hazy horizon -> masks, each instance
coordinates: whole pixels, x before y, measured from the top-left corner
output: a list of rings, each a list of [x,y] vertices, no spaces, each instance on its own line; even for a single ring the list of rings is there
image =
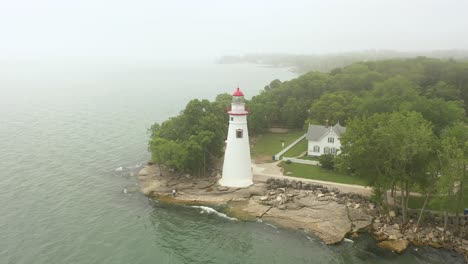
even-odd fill
[[[211,61],[223,55],[240,55],[248,53],[326,54],[370,50],[392,50],[405,52],[462,49],[468,49],[468,22],[464,14],[468,8],[468,2],[454,1],[346,1],[342,0],[324,1],[238,1],[229,3],[217,1],[135,1],[85,0],[77,2],[67,2],[55,0],[35,1],[0,2],[0,30],[2,37],[0,44],[0,60],[70,59],[167,61],[172,60],[200,60]]]

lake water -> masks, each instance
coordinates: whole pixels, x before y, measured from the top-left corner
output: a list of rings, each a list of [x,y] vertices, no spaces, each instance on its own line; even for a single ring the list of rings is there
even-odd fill
[[[193,98],[213,99],[219,93],[232,92],[239,84],[248,97],[255,94],[273,79],[287,80],[296,76],[286,70],[246,65],[219,65],[204,63],[154,65],[149,63],[104,63],[50,63],[12,63],[0,65],[0,263],[18,264],[67,263],[334,263],[417,263],[463,262],[447,252],[423,248],[412,248],[401,256],[376,248],[373,240],[365,235],[354,242],[335,246],[325,246],[315,236],[299,231],[276,228],[265,223],[233,221],[211,214],[201,213],[202,209],[180,206],[163,206],[139,194],[134,175],[140,166],[148,160],[146,130],[156,121],[160,122],[182,110],[186,103]],[[130,191],[126,194],[121,191],[125,188]]]

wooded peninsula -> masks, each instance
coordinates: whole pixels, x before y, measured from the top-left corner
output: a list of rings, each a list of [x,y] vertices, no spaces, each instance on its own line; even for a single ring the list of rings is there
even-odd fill
[[[246,103],[251,113],[248,124],[250,133],[254,135],[262,134],[272,127],[301,129],[310,124],[324,124],[327,120],[332,123],[339,122],[347,127],[347,132],[341,137],[342,151],[335,159],[337,169],[345,172],[351,177],[362,177],[373,190],[372,200],[380,207],[384,209],[389,207],[387,196],[382,194],[387,190],[400,193],[403,222],[407,221],[408,202],[411,192],[417,192],[425,197],[421,212],[430,203],[440,203],[446,214],[452,213],[457,215],[463,212],[468,188],[468,131],[466,115],[468,108],[468,62],[422,57],[407,59],[395,59],[367,62],[359,62],[327,72],[309,72],[289,81],[274,80]],[[179,172],[187,172],[193,175],[203,175],[223,153],[228,116],[225,110],[232,98],[229,94],[221,94],[213,101],[195,99],[190,101],[181,113],[160,124],[156,123],[151,127],[149,146],[153,162]]]

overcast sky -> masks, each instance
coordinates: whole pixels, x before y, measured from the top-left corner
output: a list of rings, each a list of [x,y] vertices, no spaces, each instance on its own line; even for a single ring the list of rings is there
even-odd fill
[[[264,52],[299,53],[305,54],[356,51],[371,49],[390,49],[404,51],[447,49],[468,49],[468,1],[460,0],[393,0],[385,1],[319,0],[258,1],[254,0],[231,1],[211,0],[53,0],[0,0],[0,59],[31,58],[119,58],[126,59],[215,58],[222,55]]]

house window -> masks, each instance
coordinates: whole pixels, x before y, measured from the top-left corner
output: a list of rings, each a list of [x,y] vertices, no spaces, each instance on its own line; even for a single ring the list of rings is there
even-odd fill
[[[243,136],[243,130],[241,129],[237,129],[236,132],[236,138],[242,138]]]
[[[328,143],[334,143],[334,138],[333,137],[329,137],[328,139]]]
[[[313,147],[313,152],[315,152],[319,153],[320,151],[320,146],[316,145]]]
[[[324,154],[330,154],[330,147],[325,147],[324,150]]]
[[[331,149],[331,154],[336,155],[337,151],[337,149],[333,147]]]
[[[230,120],[233,121],[235,119],[232,117],[230,117]]]

